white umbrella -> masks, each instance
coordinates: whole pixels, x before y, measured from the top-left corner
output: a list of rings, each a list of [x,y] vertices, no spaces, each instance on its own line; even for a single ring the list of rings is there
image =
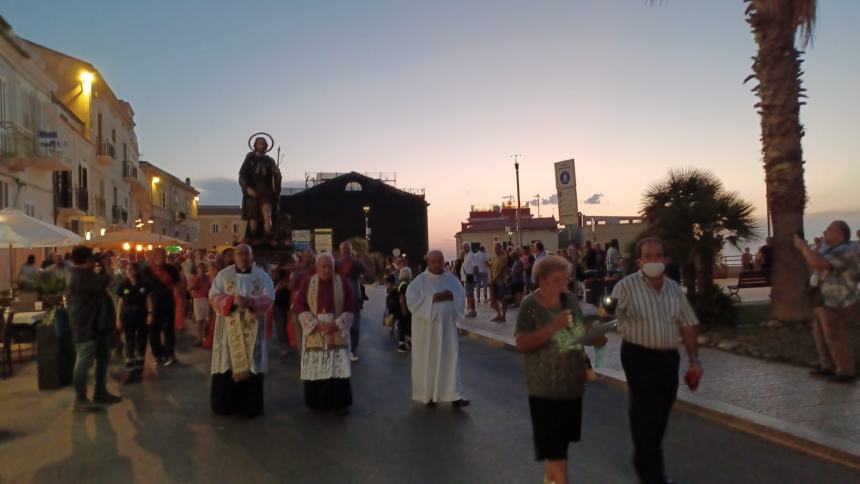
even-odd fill
[[[10,285],[13,280],[12,249],[17,248],[50,247],[59,247],[76,245],[82,243],[82,238],[71,231],[29,216],[19,210],[8,208],[0,210],[0,245],[9,247]]]

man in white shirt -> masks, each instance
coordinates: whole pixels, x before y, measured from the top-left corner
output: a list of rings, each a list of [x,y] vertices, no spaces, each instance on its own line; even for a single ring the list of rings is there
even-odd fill
[[[475,287],[479,274],[478,267],[469,243],[463,243],[461,249],[463,263],[460,275],[465,287],[466,299],[469,311],[464,317],[473,318],[477,316],[475,308]]]
[[[486,252],[486,248],[482,245],[479,249],[473,256],[479,274],[476,283],[476,301],[480,302],[481,298],[481,294],[483,294],[483,300],[488,302],[489,269],[489,257]]]

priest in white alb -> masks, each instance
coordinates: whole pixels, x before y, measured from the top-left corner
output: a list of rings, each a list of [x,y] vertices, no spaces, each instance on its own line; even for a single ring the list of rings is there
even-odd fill
[[[255,417],[263,413],[263,374],[267,369],[268,362],[265,337],[265,317],[274,300],[274,287],[271,277],[262,269],[254,265],[252,251],[248,244],[240,244],[235,250],[235,264],[227,267],[219,272],[210,288],[209,299],[217,315],[213,341],[211,369],[212,378],[211,397],[211,408],[215,414]]]
[[[465,291],[459,280],[452,274],[444,270],[444,257],[440,251],[434,250],[426,256],[427,270],[416,277],[407,288],[406,296],[407,305],[412,314],[412,399],[433,407],[438,402],[451,402],[454,407],[468,406],[470,402],[464,398],[458,370],[458,333],[456,321],[464,317]]]

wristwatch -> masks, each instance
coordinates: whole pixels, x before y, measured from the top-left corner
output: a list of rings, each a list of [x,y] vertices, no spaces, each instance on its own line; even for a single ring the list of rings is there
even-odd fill
[[[689,359],[689,364],[694,364],[702,366],[701,365],[701,361],[696,357],[694,357]]]

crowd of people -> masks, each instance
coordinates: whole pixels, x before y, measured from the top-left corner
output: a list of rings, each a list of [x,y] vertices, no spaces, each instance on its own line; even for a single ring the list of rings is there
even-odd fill
[[[519,247],[494,243],[491,256],[484,245],[479,245],[475,251],[470,243],[464,243],[451,270],[460,278],[465,288],[468,308],[467,318],[477,317],[476,305],[482,301],[489,303],[497,315],[491,321],[501,323],[507,322],[507,310],[509,306],[518,307],[525,296],[538,288],[533,272],[534,265],[548,254],[543,243],[539,241],[530,246]],[[585,280],[594,280],[616,282],[624,276],[625,270],[618,240],[613,238],[604,249],[601,243],[592,244],[589,240],[583,244],[575,243],[554,253],[571,264],[571,273],[568,283],[569,289],[582,297],[586,289]]]
[[[537,460],[544,461],[546,482],[567,483],[567,446],[581,439],[582,409],[588,363],[584,347],[606,345],[606,338],[585,321],[580,304],[581,274],[590,271],[618,279],[600,312],[607,319],[616,318],[621,339],[621,362],[629,387],[629,422],[634,448],[633,466],[642,482],[671,482],[665,472],[662,442],[679,385],[680,341],[689,359],[684,381],[694,391],[703,375],[697,344],[697,317],[678,282],[668,275],[664,243],[654,237],[637,242],[633,253],[636,266],[626,275],[618,242],[570,247],[550,254],[540,242],[522,249],[494,244],[491,256],[483,246],[475,251],[466,243],[454,263],[447,263],[440,251],[429,252],[415,277],[405,256],[390,258],[382,276],[387,290],[384,324],[396,332],[397,352],[411,352],[412,399],[431,407],[444,402],[456,407],[468,406],[459,371],[457,320],[476,316],[476,303],[486,300],[497,313],[494,321],[505,322],[509,305],[519,306],[515,332],[516,349],[524,354],[527,392]],[[344,412],[352,405],[351,366],[357,362],[366,267],[355,255],[349,243],[343,243],[337,256],[308,250],[295,254],[289,264],[263,267],[254,264],[252,249],[244,243],[217,254],[202,250],[174,257],[157,248],[140,261],[120,256],[107,252],[96,254],[86,247],[76,247],[69,255],[70,265],[61,256],[45,269],[64,273],[68,281],[68,306],[78,355],[74,375],[77,410],[90,411],[121,400],[107,391],[106,372],[114,337],[119,333],[124,341],[128,384],[141,381],[147,345],[157,364],[168,368],[176,363],[174,330],[181,329],[187,307],[198,326],[197,345],[212,349],[211,407],[214,413],[254,417],[263,412],[263,378],[268,366],[267,338],[273,326],[282,357],[298,351],[306,407],[314,410]],[[812,247],[798,237],[794,244],[812,270],[810,289],[815,310],[814,333],[821,364],[812,374],[845,383],[855,378],[853,353],[846,325],[859,300],[860,244],[850,242],[850,230],[845,222],[834,221]],[[87,373],[96,364],[93,400],[87,399]]]

